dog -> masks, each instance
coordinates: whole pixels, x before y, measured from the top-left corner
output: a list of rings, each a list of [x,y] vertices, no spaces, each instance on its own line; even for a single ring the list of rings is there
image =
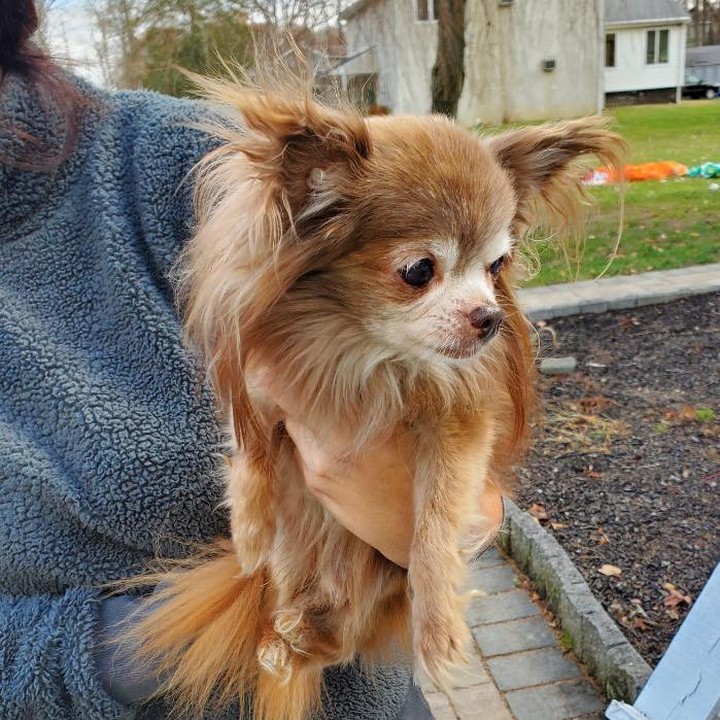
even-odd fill
[[[178,289],[188,341],[200,354],[231,437],[225,476],[232,534],[189,562],[161,574],[148,617],[135,628],[145,655],[159,662],[166,679],[163,687],[186,711],[249,696],[257,720],[306,720],[320,703],[323,668],[360,658],[372,664],[400,651],[412,656],[438,684],[462,661],[471,636],[464,620],[465,597],[461,592],[467,560],[484,539],[479,497],[488,484],[507,493],[514,465],[526,450],[535,406],[533,337],[512,289],[522,269],[521,250],[528,231],[540,225],[562,234],[581,224],[586,205],[577,160],[593,154],[611,166],[620,166],[624,142],[598,117],[525,128],[484,138],[440,116],[362,116],[351,108],[318,104],[303,84],[255,87],[239,80],[206,80],[207,97],[223,106],[226,119],[215,128],[222,143],[202,161],[197,178],[197,231],[179,261]],[[417,457],[413,485],[416,520],[408,570],[395,565],[342,527],[307,490],[281,414],[258,379],[267,375],[281,377],[287,398],[312,428],[350,427],[357,454],[370,441],[401,431],[411,435]]]

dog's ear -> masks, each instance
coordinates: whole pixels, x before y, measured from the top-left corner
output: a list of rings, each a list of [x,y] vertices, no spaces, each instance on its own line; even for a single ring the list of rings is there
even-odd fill
[[[620,170],[626,154],[626,145],[621,137],[608,129],[609,119],[596,116],[572,121],[524,128],[507,132],[489,139],[489,146],[500,164],[508,174],[517,197],[516,229],[521,233],[528,228],[542,225],[563,235],[582,226],[586,204],[582,180],[588,169],[577,162],[587,156],[596,156],[602,163]]]
[[[252,174],[267,188],[276,193],[276,198],[287,213],[290,224],[320,208],[326,216],[332,201],[333,190],[337,194],[345,183],[360,172],[371,151],[371,141],[366,121],[356,109],[348,105],[338,108],[326,106],[314,100],[307,82],[299,78],[282,83],[278,80],[267,86],[255,86],[240,82],[202,81],[205,94],[241,116],[244,129],[241,140],[236,133],[227,149],[239,151],[252,166]]]

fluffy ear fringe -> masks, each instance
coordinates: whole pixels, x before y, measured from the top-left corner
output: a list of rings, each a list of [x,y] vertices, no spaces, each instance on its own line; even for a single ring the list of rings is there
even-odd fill
[[[255,83],[244,69],[226,66],[227,78],[213,78],[187,73],[205,99],[211,102],[224,121],[206,128],[226,143],[208,158],[207,165],[213,166],[227,161],[227,155],[240,155],[250,163],[257,179],[273,186],[282,196],[282,203],[290,213],[297,212],[308,195],[307,181],[314,168],[323,168],[332,163],[339,163],[352,172],[359,172],[371,151],[371,143],[366,121],[354,107],[337,99],[333,107],[318,101],[313,95],[311,80],[308,73],[302,74],[293,73],[285,64],[281,63],[271,71],[258,71],[259,78]],[[215,197],[204,191],[201,184],[197,199],[199,209],[211,208]],[[296,187],[298,177],[307,182]]]
[[[536,370],[533,360],[534,351],[529,330],[530,324],[522,312],[519,302],[509,282],[501,274],[496,285],[497,300],[504,312],[504,320],[501,330],[503,341],[502,346],[502,371],[505,375],[502,385],[507,391],[508,402],[497,408],[498,413],[504,416],[502,421],[497,423],[493,454],[491,458],[489,477],[504,478],[503,491],[509,491],[514,480],[513,466],[529,447],[533,422],[537,417],[538,401],[535,390]]]
[[[517,196],[516,237],[523,237],[529,229],[541,228],[550,232],[557,240],[566,257],[570,244],[580,251],[589,208],[592,204],[583,180],[589,168],[581,162],[594,155],[602,164],[614,168],[617,177],[622,177],[622,169],[627,157],[627,146],[623,138],[610,130],[612,118],[601,116],[592,117],[513,130],[489,139],[488,143],[503,168],[508,172]],[[618,242],[623,225],[620,218],[618,229]]]

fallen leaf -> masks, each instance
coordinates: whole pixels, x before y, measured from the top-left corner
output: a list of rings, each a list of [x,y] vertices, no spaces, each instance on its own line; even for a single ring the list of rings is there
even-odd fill
[[[631,604],[632,606],[628,614],[628,618],[634,618],[640,615],[646,622],[650,622],[646,612],[642,606],[639,599],[632,599]]]
[[[696,420],[697,416],[697,411],[695,407],[688,405],[683,405],[680,409],[678,414],[680,421],[692,421]]]
[[[602,410],[612,404],[612,401],[601,395],[592,395],[581,398],[578,403],[582,408],[587,410],[592,409]]]
[[[692,604],[692,600],[690,596],[681,592],[678,588],[671,583],[667,582],[663,583],[663,587],[668,593],[664,598],[663,603],[665,607],[671,609],[683,604],[688,607]]]
[[[597,570],[602,574],[609,577],[614,576],[620,576],[622,573],[622,569],[616,566],[608,564],[604,564]]]
[[[638,326],[641,324],[636,316],[622,316],[618,319],[618,323],[621,328],[626,328],[630,326]]]
[[[599,543],[604,545],[609,543],[609,539],[605,533],[602,527],[597,527],[597,531],[600,536],[599,541]]]
[[[548,514],[545,508],[544,504],[535,502],[528,509],[528,513],[535,518],[540,521],[548,519]]]

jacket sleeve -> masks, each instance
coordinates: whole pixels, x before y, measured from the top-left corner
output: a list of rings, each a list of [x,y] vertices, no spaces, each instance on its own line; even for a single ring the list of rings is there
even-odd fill
[[[46,717],[62,717],[71,720],[102,718],[106,720],[133,720],[135,711],[111,698],[102,687],[95,662],[98,622],[99,596],[97,591],[72,589],[61,595],[0,596],[0,716],[5,720],[28,720]]]
[[[124,137],[133,139],[127,143],[132,148],[124,157],[126,179],[129,183],[136,225],[134,237],[144,245],[145,256],[158,276],[166,278],[184,244],[192,235],[195,223],[193,202],[196,164],[220,142],[208,132],[198,128],[214,122],[210,110],[199,102],[161,96],[154,93],[136,91],[131,94],[119,93],[124,115]]]

